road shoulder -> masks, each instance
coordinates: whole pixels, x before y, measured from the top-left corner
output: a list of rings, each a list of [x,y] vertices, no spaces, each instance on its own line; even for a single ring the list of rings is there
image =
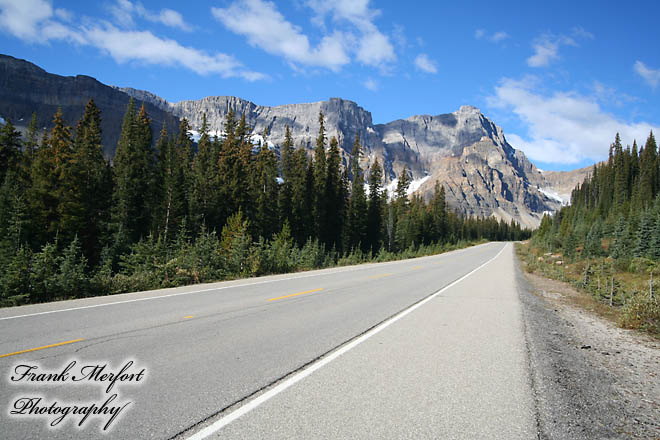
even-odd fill
[[[574,302],[562,300],[568,295],[579,294],[564,283],[524,273],[516,264],[516,272],[523,312],[535,397],[539,416],[540,436],[545,439],[640,438],[660,438],[660,369],[660,343],[648,336],[634,331],[617,328],[614,324],[578,306]]]

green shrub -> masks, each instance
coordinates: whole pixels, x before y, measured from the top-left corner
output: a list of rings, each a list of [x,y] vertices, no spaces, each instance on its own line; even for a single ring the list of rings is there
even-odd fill
[[[657,297],[652,299],[646,294],[639,293],[630,300],[623,309],[623,314],[621,320],[621,326],[625,328],[632,328],[645,330],[660,336],[660,303]]]

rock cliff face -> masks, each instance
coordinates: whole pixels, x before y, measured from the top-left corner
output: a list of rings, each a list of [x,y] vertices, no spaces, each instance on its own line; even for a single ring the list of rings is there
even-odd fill
[[[211,130],[221,132],[226,115],[230,108],[237,114],[244,114],[256,134],[267,128],[270,133],[268,140],[277,146],[283,142],[286,124],[290,126],[295,144],[312,150],[319,129],[318,114],[324,112],[328,138],[335,137],[339,140],[345,165],[348,161],[355,135],[359,135],[365,151],[361,166],[366,169],[375,159],[384,165],[387,180],[391,181],[401,174],[405,166],[413,179],[419,180],[428,177],[418,190],[426,197],[431,196],[436,179],[445,185],[450,206],[467,215],[488,216],[493,215],[508,221],[512,219],[526,226],[537,227],[544,213],[556,210],[562,203],[545,188],[550,186],[542,174],[527,159],[524,154],[508,144],[501,129],[474,107],[464,106],[454,113],[433,116],[421,115],[374,126],[370,113],[353,102],[335,98],[322,102],[265,107],[234,97],[209,97],[198,101],[185,101],[173,104],[163,103],[161,108],[168,108],[178,117],[189,119],[194,127],[201,126],[201,114],[206,113]]]
[[[107,86],[88,76],[67,77],[51,74],[29,62],[0,54],[0,116],[11,119],[16,126],[23,129],[29,122],[33,113],[37,113],[39,127],[50,127],[53,116],[61,107],[65,121],[75,129],[75,125],[82,115],[88,100],[92,97],[102,113],[102,125],[105,156],[112,158],[118,140],[124,115],[130,95]],[[177,118],[147,101],[146,108],[156,127],[161,127],[164,121],[173,130],[178,126]]]
[[[566,180],[581,180],[584,176],[559,173],[544,174],[508,143],[501,129],[474,107],[464,105],[456,112],[434,116],[420,115],[384,124],[373,124],[371,114],[356,103],[338,98],[320,102],[266,107],[236,97],[226,96],[208,97],[200,100],[171,103],[149,92],[127,88],[108,87],[89,77],[64,77],[50,74],[28,62],[0,55],[0,117],[10,118],[14,121],[27,121],[35,110],[42,126],[50,125],[50,117],[61,106],[67,121],[73,125],[80,117],[88,98],[93,97],[102,111],[105,149],[108,156],[112,158],[129,95],[144,103],[157,131],[164,121],[171,128],[177,125],[180,118],[187,118],[194,129],[199,129],[204,112],[212,132],[221,134],[227,114],[231,108],[237,115],[244,114],[255,135],[268,130],[268,142],[276,146],[283,142],[286,125],[291,128],[295,145],[313,149],[319,128],[318,116],[321,111],[325,116],[326,135],[339,139],[344,165],[348,162],[354,138],[358,134],[365,152],[360,164],[366,170],[376,159],[384,166],[387,183],[394,181],[406,168],[414,180],[416,190],[426,197],[431,194],[436,180],[445,185],[450,206],[465,214],[513,219],[526,226],[535,227],[544,213],[558,209],[566,192]]]

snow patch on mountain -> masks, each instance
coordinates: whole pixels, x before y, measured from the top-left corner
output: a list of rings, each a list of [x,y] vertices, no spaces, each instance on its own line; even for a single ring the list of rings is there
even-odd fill
[[[407,195],[411,195],[421,187],[431,176],[426,176],[419,179],[414,179],[410,184],[407,191]],[[398,183],[398,178],[395,178],[384,188],[387,194],[389,199],[395,198],[394,197]]]
[[[566,199],[561,197],[558,193],[554,191],[549,189],[539,188],[539,191],[543,194],[552,199],[555,200],[559,201],[562,205],[568,205],[570,204],[570,200],[571,199],[567,200]]]

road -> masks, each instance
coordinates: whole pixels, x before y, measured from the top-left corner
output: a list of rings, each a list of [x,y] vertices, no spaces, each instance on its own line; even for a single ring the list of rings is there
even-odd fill
[[[514,274],[513,245],[491,243],[440,255],[395,262],[355,266],[179,288],[20,307],[0,310],[0,365],[4,378],[0,392],[0,438],[174,438],[492,438],[535,438],[537,427],[521,311]],[[129,403],[104,433],[102,429],[110,415],[91,416],[78,428],[82,415],[68,414],[54,429],[47,426],[62,414],[9,415],[26,398],[41,397],[40,405],[70,406],[101,405],[115,392],[118,398],[107,406]],[[97,365],[106,367],[103,372],[118,372],[129,360],[134,362],[124,373],[133,373],[132,379],[117,383],[106,393],[110,381],[72,381]],[[18,380],[29,366],[37,373],[60,372],[75,359],[70,375],[52,383]]]

